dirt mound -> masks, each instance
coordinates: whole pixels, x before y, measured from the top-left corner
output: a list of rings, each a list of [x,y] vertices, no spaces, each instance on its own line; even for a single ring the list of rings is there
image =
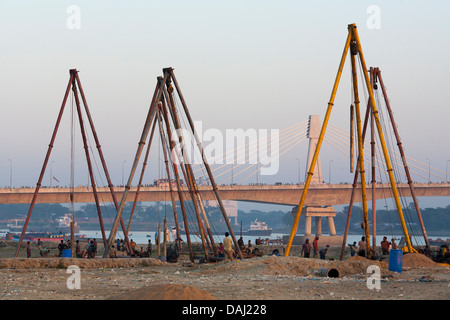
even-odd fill
[[[314,274],[314,270],[325,268],[328,268],[329,262],[324,260],[312,259],[297,257],[270,257],[273,259],[268,259],[264,262],[267,264],[266,271],[267,274],[276,275],[289,275],[306,276]]]
[[[403,267],[441,267],[441,265],[440,265],[424,255],[425,254],[417,253],[408,253],[403,256]]]
[[[204,273],[221,271],[226,272],[247,272],[251,274],[280,275],[311,276],[315,276],[323,269],[328,269],[332,268],[338,270],[340,276],[348,276],[367,272],[367,268],[371,265],[378,265],[383,272],[388,272],[388,264],[384,262],[367,259],[363,257],[356,256],[346,260],[342,261],[324,260],[292,256],[284,257],[270,256],[264,257],[232,262],[225,262],[222,266],[218,267],[213,270],[204,271]]]
[[[332,267],[333,267],[339,270],[341,276],[347,276],[355,274],[366,273],[369,266],[373,265],[377,265],[384,272],[388,272],[388,264],[382,261],[371,260],[360,256],[355,256],[343,261],[336,261],[332,263]]]
[[[211,273],[222,272],[226,273],[241,272],[252,274],[277,275],[289,275],[306,276],[313,273],[314,269],[320,268],[324,265],[328,265],[328,262],[324,260],[312,259],[290,256],[287,257],[283,256],[266,256],[238,261],[236,260],[232,262],[227,261],[221,262],[221,263],[208,270],[202,270],[202,273]]]
[[[132,291],[124,293],[114,296],[110,297],[109,300],[218,300],[208,292],[185,284],[160,284],[158,285],[148,286]]]
[[[29,259],[25,258],[4,258],[0,260],[0,269],[5,268],[32,269],[55,268],[66,268],[71,265],[76,265],[82,268],[88,269],[109,268],[118,268],[154,266],[159,266],[167,263],[153,258],[130,258],[108,259],[98,258],[100,259],[85,259],[63,258],[33,258]]]

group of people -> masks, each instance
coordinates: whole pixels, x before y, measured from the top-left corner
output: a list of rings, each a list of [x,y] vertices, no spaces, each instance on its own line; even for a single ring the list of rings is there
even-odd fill
[[[42,242],[39,238],[38,241],[36,243],[37,246],[40,254],[40,256],[45,257],[48,255],[49,251],[48,249],[42,247]],[[31,242],[29,241],[27,241],[26,250],[27,258],[31,258]]]
[[[228,232],[226,232],[223,242],[219,243],[219,258],[224,258],[232,261],[237,258],[240,258],[235,250],[233,250],[232,244],[233,242]],[[250,239],[247,246],[244,245],[243,239],[241,236],[237,243],[243,258],[245,259],[259,256],[263,256],[261,252],[257,247],[253,248],[252,244]]]
[[[313,249],[313,258],[318,258],[316,257],[320,256],[320,259],[325,260],[326,258],[326,254],[330,246],[327,244],[324,246],[319,250],[319,236],[315,236],[315,237],[312,244],[310,242],[309,238],[306,238],[304,243],[303,243],[301,251],[301,255],[306,258],[310,258],[311,253],[311,249]]]
[[[301,254],[306,258],[310,258],[311,253],[311,249],[313,249],[313,257],[315,258],[326,259],[326,255],[329,248],[329,244],[327,244],[320,249],[319,248],[319,238],[320,237],[316,236],[312,244],[309,242],[309,238],[307,238],[302,246]],[[229,232],[226,232],[223,242],[219,244],[219,257],[224,257],[228,260],[232,260],[235,258],[236,254],[232,247],[232,240],[229,236]],[[238,241],[238,242],[243,258],[249,258],[257,256],[262,256],[262,252],[257,248],[253,248],[250,240],[249,239],[247,248],[243,243],[242,236]],[[274,249],[270,255],[279,256],[280,254],[279,249]]]
[[[96,238],[90,239],[88,237],[86,245],[83,249],[82,243],[80,245],[80,240],[76,240],[75,247],[75,258],[94,258],[97,254],[97,242]],[[130,244],[132,252],[133,252],[132,256],[137,257],[150,257],[152,254],[152,245],[151,240],[148,240],[148,246],[144,251],[144,247],[140,247],[140,250],[137,249],[135,242],[131,238]],[[128,247],[125,245],[123,240],[118,239],[116,243],[117,246],[112,245],[109,254],[109,258],[117,258],[118,253],[123,251],[128,252]],[[72,248],[71,244],[70,239],[65,242],[64,240],[60,240],[57,247],[58,251],[58,257],[63,257],[64,250]],[[36,242],[41,256],[45,258],[48,254],[49,250],[45,248],[42,248],[42,243],[40,239]],[[27,258],[31,258],[31,242],[27,240],[26,250]]]
[[[130,241],[130,245],[132,253],[131,256],[138,257],[150,257],[152,254],[152,245],[151,240],[148,240],[148,244],[146,250],[144,250],[144,247],[140,247],[139,251],[136,246],[136,242],[132,239]],[[128,247],[124,244],[124,240],[117,239],[117,250],[112,244],[109,254],[110,258],[117,258],[117,252],[128,252]]]
[[[75,253],[75,257],[78,258],[95,258],[95,257],[97,253],[97,243],[96,239],[87,239],[87,243],[84,249],[82,249],[79,240],[76,240]],[[57,247],[60,251],[60,257],[64,246],[63,240],[61,240],[61,244]],[[69,247],[70,247],[70,243],[66,246]]]
[[[87,246],[82,250],[80,246],[79,240],[76,240],[75,255],[78,258],[94,258],[97,253],[97,243],[95,239],[87,239]],[[66,244],[62,239],[57,247],[58,251],[58,257],[63,257],[63,251],[71,248],[71,244],[69,239]],[[36,243],[41,257],[47,257],[49,250],[42,247],[42,242],[39,238]],[[27,241],[26,251],[27,255],[27,258],[31,258],[31,245],[30,241]]]
[[[366,257],[367,255],[367,244],[365,236],[362,236],[360,242],[359,240],[358,244],[354,241],[353,244],[349,244],[351,257],[355,256],[356,254],[359,256]],[[396,243],[394,238],[391,239],[391,242],[388,241],[386,235],[381,242],[380,244],[382,252],[382,255],[389,255],[390,250],[393,249],[397,249],[398,247]]]

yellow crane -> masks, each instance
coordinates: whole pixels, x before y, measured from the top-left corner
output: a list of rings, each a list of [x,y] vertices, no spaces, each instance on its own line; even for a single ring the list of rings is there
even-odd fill
[[[301,197],[294,220],[285,253],[285,257],[289,255],[293,240],[298,229],[298,225],[302,210],[311,181],[329,120],[345,62],[347,54],[350,53],[353,82],[354,105],[356,116],[358,143],[358,169],[360,173],[361,182],[364,221],[367,244],[367,253],[371,252],[369,229],[365,176],[363,153],[363,143],[361,127],[360,100],[359,102],[357,75],[356,68],[356,56],[359,55],[361,66],[363,72],[365,84],[369,93],[369,101],[375,120],[377,130],[381,145],[389,179],[400,221],[406,242],[405,252],[416,252],[412,246],[406,225],[393,172],[380,121],[367,67],[365,61],[356,25],[351,23],[348,27],[348,34],[331,94],[315,151],[307,175],[304,188]]]

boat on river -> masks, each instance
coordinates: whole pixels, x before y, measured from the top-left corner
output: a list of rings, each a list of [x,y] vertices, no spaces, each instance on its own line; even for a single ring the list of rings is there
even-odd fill
[[[253,223],[252,221],[248,230],[242,233],[243,235],[250,236],[270,236],[272,233],[272,228],[269,228],[266,222],[256,220]]]

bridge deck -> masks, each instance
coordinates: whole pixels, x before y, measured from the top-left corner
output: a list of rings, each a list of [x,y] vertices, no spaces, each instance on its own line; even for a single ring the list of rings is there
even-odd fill
[[[234,200],[287,205],[298,205],[304,185],[240,185],[236,186],[223,185],[218,188],[222,200]],[[305,203],[306,206],[331,206],[348,204],[352,189],[352,184],[317,184],[310,186]],[[0,188],[0,204],[17,203],[31,203],[35,188]],[[70,188],[40,188],[36,203],[70,203]],[[424,184],[413,184],[417,197],[440,196],[450,196],[450,183],[428,183]],[[141,187],[138,201],[171,201],[169,187]],[[91,188],[81,186],[74,189],[74,203],[91,203],[95,201]],[[392,197],[390,184],[376,184],[376,199],[383,199]],[[112,198],[108,187],[97,187],[100,202],[112,202]],[[214,200],[214,195],[210,186],[198,186],[203,200]],[[398,190],[401,195],[407,197],[411,196],[408,184],[398,184]],[[137,187],[132,187],[127,198],[127,202],[133,202]],[[117,199],[121,200],[124,187],[114,187]],[[361,202],[361,191],[357,190],[355,202]],[[367,195],[369,201],[372,196],[371,185],[367,185],[368,190]],[[191,200],[190,194],[185,190],[183,194],[185,200]],[[174,192],[177,202],[178,194]]]

